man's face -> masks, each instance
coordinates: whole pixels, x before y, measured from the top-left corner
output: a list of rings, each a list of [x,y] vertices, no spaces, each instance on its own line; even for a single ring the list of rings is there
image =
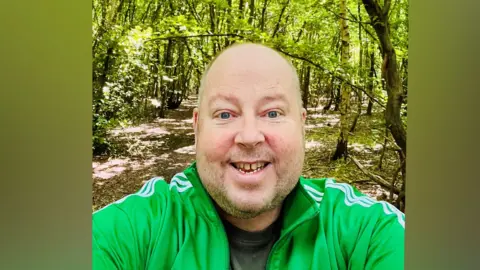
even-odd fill
[[[228,214],[238,218],[250,218],[280,206],[283,200],[297,183],[303,167],[304,155],[304,124],[306,113],[300,105],[294,84],[294,77],[291,69],[285,61],[276,54],[263,48],[250,52],[244,48],[233,48],[237,53],[227,52],[219,57],[210,70],[206,80],[199,109],[194,111],[194,125],[196,136],[197,169],[204,186],[217,204]]]

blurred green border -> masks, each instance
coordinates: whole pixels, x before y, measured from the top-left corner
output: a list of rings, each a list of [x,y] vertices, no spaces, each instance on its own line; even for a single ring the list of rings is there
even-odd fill
[[[1,200],[2,214],[2,250],[0,257],[0,269],[89,269],[91,265],[91,71],[91,1],[8,1],[2,3],[0,9],[1,40],[0,81],[1,149],[1,179],[3,184]]]
[[[479,105],[475,104],[479,101],[478,72],[479,24],[478,13],[480,5],[478,1],[443,1],[411,1],[409,17],[410,24],[409,41],[409,80],[408,133],[407,146],[409,150],[407,164],[406,249],[406,269],[478,269],[477,257],[479,233],[476,228],[478,208],[476,201],[478,188],[477,184],[479,163],[478,128]]]

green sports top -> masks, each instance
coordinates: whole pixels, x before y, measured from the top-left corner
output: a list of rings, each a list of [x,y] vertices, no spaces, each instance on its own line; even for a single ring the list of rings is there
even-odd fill
[[[195,162],[184,171],[175,175],[169,183],[160,178],[154,178],[147,182],[137,193],[129,195],[93,213],[92,221],[93,239],[93,269],[220,269],[227,270],[230,266],[229,245],[222,221],[215,209],[213,202],[202,185],[196,170]],[[326,178],[318,179],[308,179],[300,177],[299,182],[290,195],[286,198],[283,208],[280,235],[272,248],[267,260],[267,269],[387,269],[391,270],[404,269],[404,237],[405,215],[390,204],[374,200],[362,194],[352,186]]]

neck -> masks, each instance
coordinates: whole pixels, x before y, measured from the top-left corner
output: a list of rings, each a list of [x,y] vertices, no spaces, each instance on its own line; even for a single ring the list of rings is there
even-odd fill
[[[264,230],[276,221],[279,216],[281,211],[281,207],[277,207],[277,208],[270,210],[259,215],[255,217],[246,219],[238,218],[234,217],[223,212],[222,214],[223,218],[236,227],[245,231],[253,232],[260,231]]]

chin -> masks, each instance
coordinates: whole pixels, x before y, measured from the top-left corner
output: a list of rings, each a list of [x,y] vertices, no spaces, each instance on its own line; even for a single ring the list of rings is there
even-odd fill
[[[268,200],[266,195],[254,194],[252,194],[247,197],[240,197],[230,198],[230,199],[232,203],[235,207],[238,210],[242,212],[255,213],[261,212],[266,208],[268,204]]]
[[[235,202],[234,204],[238,210],[246,212],[257,212],[265,208],[265,204],[262,200],[262,202],[254,201],[241,201],[239,202]]]

